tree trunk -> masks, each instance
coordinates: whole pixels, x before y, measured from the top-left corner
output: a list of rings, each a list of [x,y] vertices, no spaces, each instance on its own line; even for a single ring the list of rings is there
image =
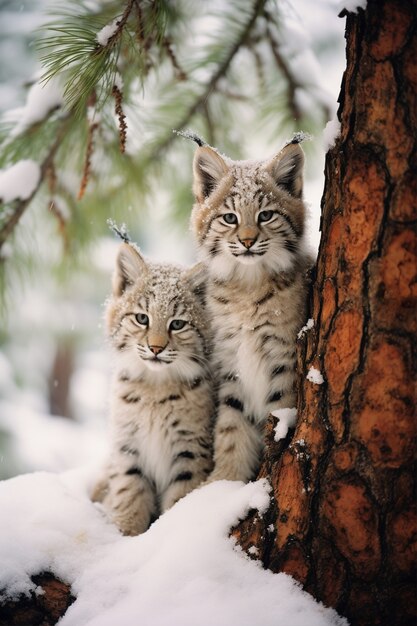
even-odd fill
[[[415,378],[417,279],[416,217],[417,1],[369,0],[365,11],[347,15],[347,67],[341,89],[339,115],[342,133],[326,157],[321,243],[311,298],[311,315],[316,325],[298,341],[299,390],[298,411],[299,419],[294,436],[288,446],[273,441],[273,423],[268,424],[266,452],[260,475],[269,476],[273,489],[273,505],[263,520],[253,515],[233,532],[245,549],[255,544],[266,567],[291,574],[318,599],[347,616],[352,625],[404,626],[414,624],[417,616],[415,586],[417,519],[415,501],[416,471]],[[320,385],[305,380],[311,365],[320,370],[325,382]]]
[[[9,601],[0,603],[0,626],[54,626],[63,615],[75,599],[71,594],[69,586],[57,579],[49,573],[43,573],[32,578],[33,582],[38,586],[38,591],[42,590],[42,593],[32,593],[28,596],[24,596],[15,601]]]

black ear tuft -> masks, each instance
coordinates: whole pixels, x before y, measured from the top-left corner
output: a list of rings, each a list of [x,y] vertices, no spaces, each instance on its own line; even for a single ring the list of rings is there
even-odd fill
[[[207,142],[194,132],[190,130],[184,130],[186,131],[179,130],[175,130],[174,128],[173,132],[177,135],[195,142],[199,147],[208,146]]]

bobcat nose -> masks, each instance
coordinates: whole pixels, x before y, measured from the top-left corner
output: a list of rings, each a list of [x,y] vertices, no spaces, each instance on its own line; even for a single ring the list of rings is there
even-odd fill
[[[239,240],[245,248],[249,250],[252,247],[256,240],[256,237],[250,237],[252,238],[239,239]]]
[[[148,345],[149,349],[152,351],[155,356],[157,356],[164,350],[164,346],[156,345]]]

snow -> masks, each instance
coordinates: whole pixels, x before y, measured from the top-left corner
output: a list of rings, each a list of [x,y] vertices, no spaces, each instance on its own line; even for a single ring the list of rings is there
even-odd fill
[[[303,337],[304,334],[314,327],[314,319],[310,318],[307,322],[306,325],[304,325],[298,333],[297,336],[297,338],[299,338]]]
[[[96,38],[98,42],[102,47],[106,46],[109,40],[115,33],[117,31],[118,25],[120,21],[120,16],[108,24],[106,25],[97,33]]]
[[[355,13],[357,12],[359,8],[365,10],[367,4],[367,0],[342,0],[342,1],[338,3],[338,12],[340,12],[344,9],[351,13]]]
[[[45,83],[35,82],[28,91],[25,107],[14,109],[3,116],[7,120],[16,122],[16,126],[11,132],[11,137],[15,137],[23,132],[29,127],[46,119],[50,112],[64,105],[63,91],[57,79],[52,79]]]
[[[93,478],[91,471],[78,469],[60,475],[41,472],[22,476],[0,483],[0,508],[3,513],[0,520],[0,589],[6,589],[6,597],[13,597],[36,589],[29,577],[47,569],[70,584],[76,599],[60,622],[60,626],[135,626],[139,623],[143,626],[254,626],[347,626],[347,621],[315,601],[290,577],[284,574],[273,574],[245,555],[229,536],[230,528],[252,508],[257,508],[262,515],[269,505],[269,486],[265,479],[245,485],[239,482],[223,481],[213,483],[191,493],[155,522],[147,532],[137,537],[124,537],[106,520],[99,506],[89,502],[87,491]]]
[[[8,203],[18,199],[25,200],[29,198],[35,190],[39,182],[41,173],[39,165],[32,160],[28,159],[20,161],[8,168],[0,171],[0,200],[5,203]]]
[[[123,79],[120,73],[118,72],[116,72],[114,78],[114,84],[117,89],[121,92],[123,91],[124,83]]]
[[[13,447],[14,463],[18,465],[21,471],[40,469],[48,471],[54,471],[58,468],[62,470],[74,468],[82,463],[95,462],[102,462],[107,453],[106,428],[78,422],[64,417],[48,415],[29,406],[30,402],[29,398],[23,397],[20,404],[15,400],[14,402],[0,401],[0,431],[8,433]],[[4,476],[0,464],[0,477]]]
[[[336,118],[328,122],[323,130],[322,139],[323,148],[326,152],[335,145],[336,138],[340,135],[341,125],[338,119]]]
[[[319,385],[323,384],[324,380],[324,379],[320,371],[316,368],[312,366],[311,366],[308,373],[306,378],[311,382]]]
[[[272,411],[272,415],[277,418],[278,422],[274,429],[275,434],[274,437],[274,441],[278,441],[285,438],[287,434],[289,428],[294,428],[296,423],[297,417],[297,408],[283,408]]]

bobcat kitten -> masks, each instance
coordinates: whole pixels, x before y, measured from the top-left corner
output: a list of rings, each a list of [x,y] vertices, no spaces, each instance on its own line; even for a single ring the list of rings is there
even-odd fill
[[[245,481],[253,477],[258,468],[263,442],[263,426],[269,413],[274,409],[294,406],[295,352],[296,336],[305,320],[306,270],[312,261],[304,248],[303,238],[305,209],[302,199],[302,173],[304,158],[300,146],[294,142],[287,145],[271,160],[263,162],[234,162],[221,156],[209,146],[198,147],[194,160],[194,191],[196,199],[191,218],[192,228],[208,272],[206,303],[213,325],[214,340],[212,362],[219,390],[219,403],[214,442],[214,470],[208,480],[227,479]]]
[[[145,531],[154,517],[170,508],[174,503],[206,479],[212,468],[212,417],[214,409],[210,376],[207,366],[206,322],[201,304],[193,289],[193,270],[185,270],[172,266],[146,262],[133,246],[125,243],[120,248],[113,280],[113,293],[107,308],[107,329],[110,340],[115,349],[115,372],[111,397],[111,427],[112,449],[106,473],[96,487],[93,499],[100,501],[123,534],[135,535]]]

